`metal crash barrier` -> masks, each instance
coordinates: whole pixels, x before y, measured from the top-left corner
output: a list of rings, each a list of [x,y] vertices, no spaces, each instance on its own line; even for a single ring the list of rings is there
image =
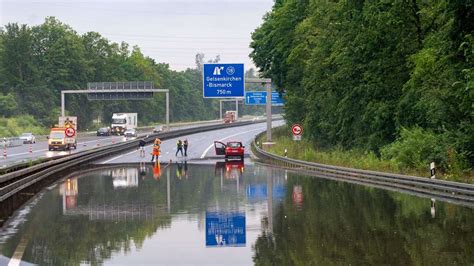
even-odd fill
[[[22,140],[18,137],[11,137],[9,138],[3,138],[0,142],[2,147],[14,147],[23,145],[23,140]]]
[[[433,198],[456,203],[472,207],[474,206],[474,184],[456,182],[413,176],[357,169],[337,166],[327,165],[288,158],[270,153],[266,151],[257,145],[256,140],[265,134],[265,131],[256,136],[252,144],[252,150],[255,155],[261,162],[293,170],[299,173],[303,172],[323,178],[370,186],[389,190],[408,193],[423,197]]]

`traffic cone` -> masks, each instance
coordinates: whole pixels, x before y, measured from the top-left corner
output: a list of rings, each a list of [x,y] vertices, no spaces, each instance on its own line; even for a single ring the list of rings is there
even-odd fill
[[[112,144],[115,144],[115,139],[112,139]]]
[[[30,142],[29,149],[29,153],[31,154],[33,152],[32,145]]]

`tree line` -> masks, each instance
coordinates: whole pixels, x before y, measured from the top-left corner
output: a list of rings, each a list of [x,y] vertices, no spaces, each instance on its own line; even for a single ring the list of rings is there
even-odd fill
[[[305,136],[314,141],[316,147],[338,147],[371,151],[385,158],[396,160],[406,167],[425,165],[433,159],[446,170],[467,169],[474,165],[474,5],[471,1],[451,0],[424,1],[420,0],[384,1],[345,0],[338,1],[316,0],[276,0],[271,11],[264,16],[264,22],[252,33],[251,56],[261,73],[275,82],[280,91],[286,91],[287,99],[285,108],[286,118],[290,123],[305,123]]]
[[[130,47],[125,41],[119,44],[110,41],[96,32],[90,32],[80,35],[69,26],[53,17],[47,17],[42,25],[32,26],[9,23],[0,29],[0,117],[8,118],[29,115],[25,120],[32,120],[31,115],[42,126],[47,127],[57,122],[57,118],[60,114],[60,91],[66,89],[73,90],[87,87],[87,82],[153,81],[155,88],[170,89],[170,121],[187,121],[213,119],[218,119],[219,101],[202,98],[202,76],[200,68],[204,62],[204,54],[196,54],[196,68],[189,68],[183,71],[174,71],[165,63],[159,63],[143,54],[138,46]],[[90,128],[94,119],[99,118],[106,124],[110,121],[113,112],[137,112],[139,116],[139,125],[165,121],[165,95],[158,93],[150,100],[134,101],[130,100],[112,101],[89,101],[85,95],[66,95],[66,109],[68,114],[78,116],[79,129]],[[219,62],[219,56],[211,62]]]

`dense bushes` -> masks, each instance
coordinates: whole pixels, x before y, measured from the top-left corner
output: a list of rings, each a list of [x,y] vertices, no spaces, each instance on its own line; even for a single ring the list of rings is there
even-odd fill
[[[22,133],[26,132],[30,132],[36,135],[44,135],[48,133],[47,129],[40,124],[38,122],[33,116],[29,115],[23,115],[13,118],[8,118],[0,117],[0,137],[7,137],[18,136]]]
[[[448,0],[434,1],[369,1],[283,0],[276,1],[271,12],[264,17],[264,22],[252,35],[252,58],[265,77],[272,78],[280,90],[285,90],[287,95],[286,118],[291,123],[302,123],[305,127],[305,137],[318,147],[341,147],[345,150],[361,150],[394,159],[400,167],[419,167],[434,160],[446,171],[474,166],[474,37],[474,4],[470,1],[454,1]]]
[[[468,169],[469,165],[466,154],[456,152],[458,148],[452,144],[453,142],[448,140],[447,134],[436,134],[429,130],[425,130],[419,127],[409,129],[402,129],[400,137],[394,142],[382,148],[382,158],[391,160],[397,164],[399,168],[406,169],[412,168],[419,169],[427,168],[431,162],[435,162],[439,168],[443,169],[448,175],[459,177],[463,175],[463,170]]]

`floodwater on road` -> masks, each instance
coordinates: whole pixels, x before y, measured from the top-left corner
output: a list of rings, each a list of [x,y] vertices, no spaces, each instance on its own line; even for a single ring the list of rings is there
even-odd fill
[[[329,264],[454,265],[474,264],[474,209],[400,193],[314,177],[259,165],[244,165],[239,162],[219,162],[214,165],[200,165],[181,162],[162,166],[132,164],[95,166],[68,176],[45,190],[15,213],[0,231],[0,265],[11,263],[50,265],[108,264],[117,265],[225,265],[325,265]]]

